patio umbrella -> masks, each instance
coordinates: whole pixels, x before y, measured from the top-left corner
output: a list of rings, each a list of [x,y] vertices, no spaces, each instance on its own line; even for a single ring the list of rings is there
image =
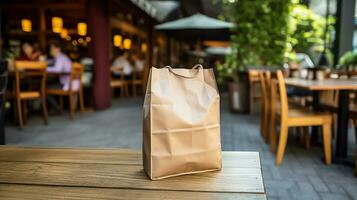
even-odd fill
[[[231,53],[232,51],[230,47],[209,47],[205,49],[205,52],[210,55],[216,55],[223,56]]]
[[[157,25],[154,29],[165,31],[174,36],[181,39],[192,40],[203,39],[208,40],[206,39],[215,40],[229,40],[229,29],[233,27],[233,24],[231,23],[212,18],[202,14],[196,14],[189,17],[176,20]]]

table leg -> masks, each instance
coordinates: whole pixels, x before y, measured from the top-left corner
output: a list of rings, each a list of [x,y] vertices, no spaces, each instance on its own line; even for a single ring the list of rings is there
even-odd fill
[[[336,157],[339,158],[346,158],[347,156],[348,135],[349,107],[349,91],[347,90],[340,90],[339,93],[339,100],[338,111],[337,116],[338,114],[337,127],[337,132],[336,151]]]

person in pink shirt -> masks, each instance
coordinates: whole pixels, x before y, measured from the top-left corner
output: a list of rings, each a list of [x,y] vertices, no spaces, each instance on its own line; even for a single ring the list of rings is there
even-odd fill
[[[69,90],[70,82],[70,77],[69,75],[71,71],[72,63],[68,56],[62,52],[62,50],[59,44],[57,43],[52,43],[50,46],[50,55],[53,56],[53,62],[51,66],[50,63],[46,71],[49,73],[63,73],[65,74],[60,76],[60,83],[55,85],[50,85],[49,88],[54,88],[58,89]],[[73,80],[72,83],[72,89],[76,92],[79,88],[79,80]]]

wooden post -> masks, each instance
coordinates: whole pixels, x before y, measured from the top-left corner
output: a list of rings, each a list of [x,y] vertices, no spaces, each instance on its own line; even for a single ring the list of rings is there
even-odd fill
[[[39,11],[39,31],[39,46],[41,51],[44,52],[46,51],[46,21],[45,10],[44,8],[40,8]]]
[[[87,0],[87,8],[88,24],[89,34],[92,39],[91,50],[90,48],[91,55],[94,60],[94,85],[93,89],[94,103],[94,107],[99,110],[108,108],[111,106],[111,102],[110,75],[110,64],[109,53],[110,45],[109,20],[108,7],[109,3],[108,0],[103,0],[99,1],[95,0]]]
[[[336,25],[336,33],[334,47],[334,65],[336,65],[337,64],[339,59],[345,52],[354,50],[353,49],[353,45],[352,47],[353,39],[354,23],[355,4],[355,0],[338,0],[340,1],[335,1],[337,2]]]

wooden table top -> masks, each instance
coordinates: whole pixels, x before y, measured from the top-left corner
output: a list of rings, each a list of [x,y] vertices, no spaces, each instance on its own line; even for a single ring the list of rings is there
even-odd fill
[[[357,80],[347,80],[335,79],[315,80],[308,80],[296,78],[286,78],[284,83],[288,86],[296,87],[305,89],[310,90],[353,90],[357,89]]]
[[[66,75],[70,75],[70,72],[46,72],[46,75],[57,76]],[[38,75],[38,72],[33,72],[29,71],[29,72],[22,73],[20,74],[25,74],[29,76],[36,75]],[[10,77],[15,76],[16,72],[15,74],[15,71],[9,71],[8,74]]]
[[[149,180],[143,171],[141,153],[135,150],[115,149],[56,148],[42,148],[2,146],[0,150],[0,199],[7,199],[133,199],[183,199],[187,200],[208,199],[266,199],[265,190],[263,182],[259,152],[223,152],[223,171],[180,176],[156,181]]]

